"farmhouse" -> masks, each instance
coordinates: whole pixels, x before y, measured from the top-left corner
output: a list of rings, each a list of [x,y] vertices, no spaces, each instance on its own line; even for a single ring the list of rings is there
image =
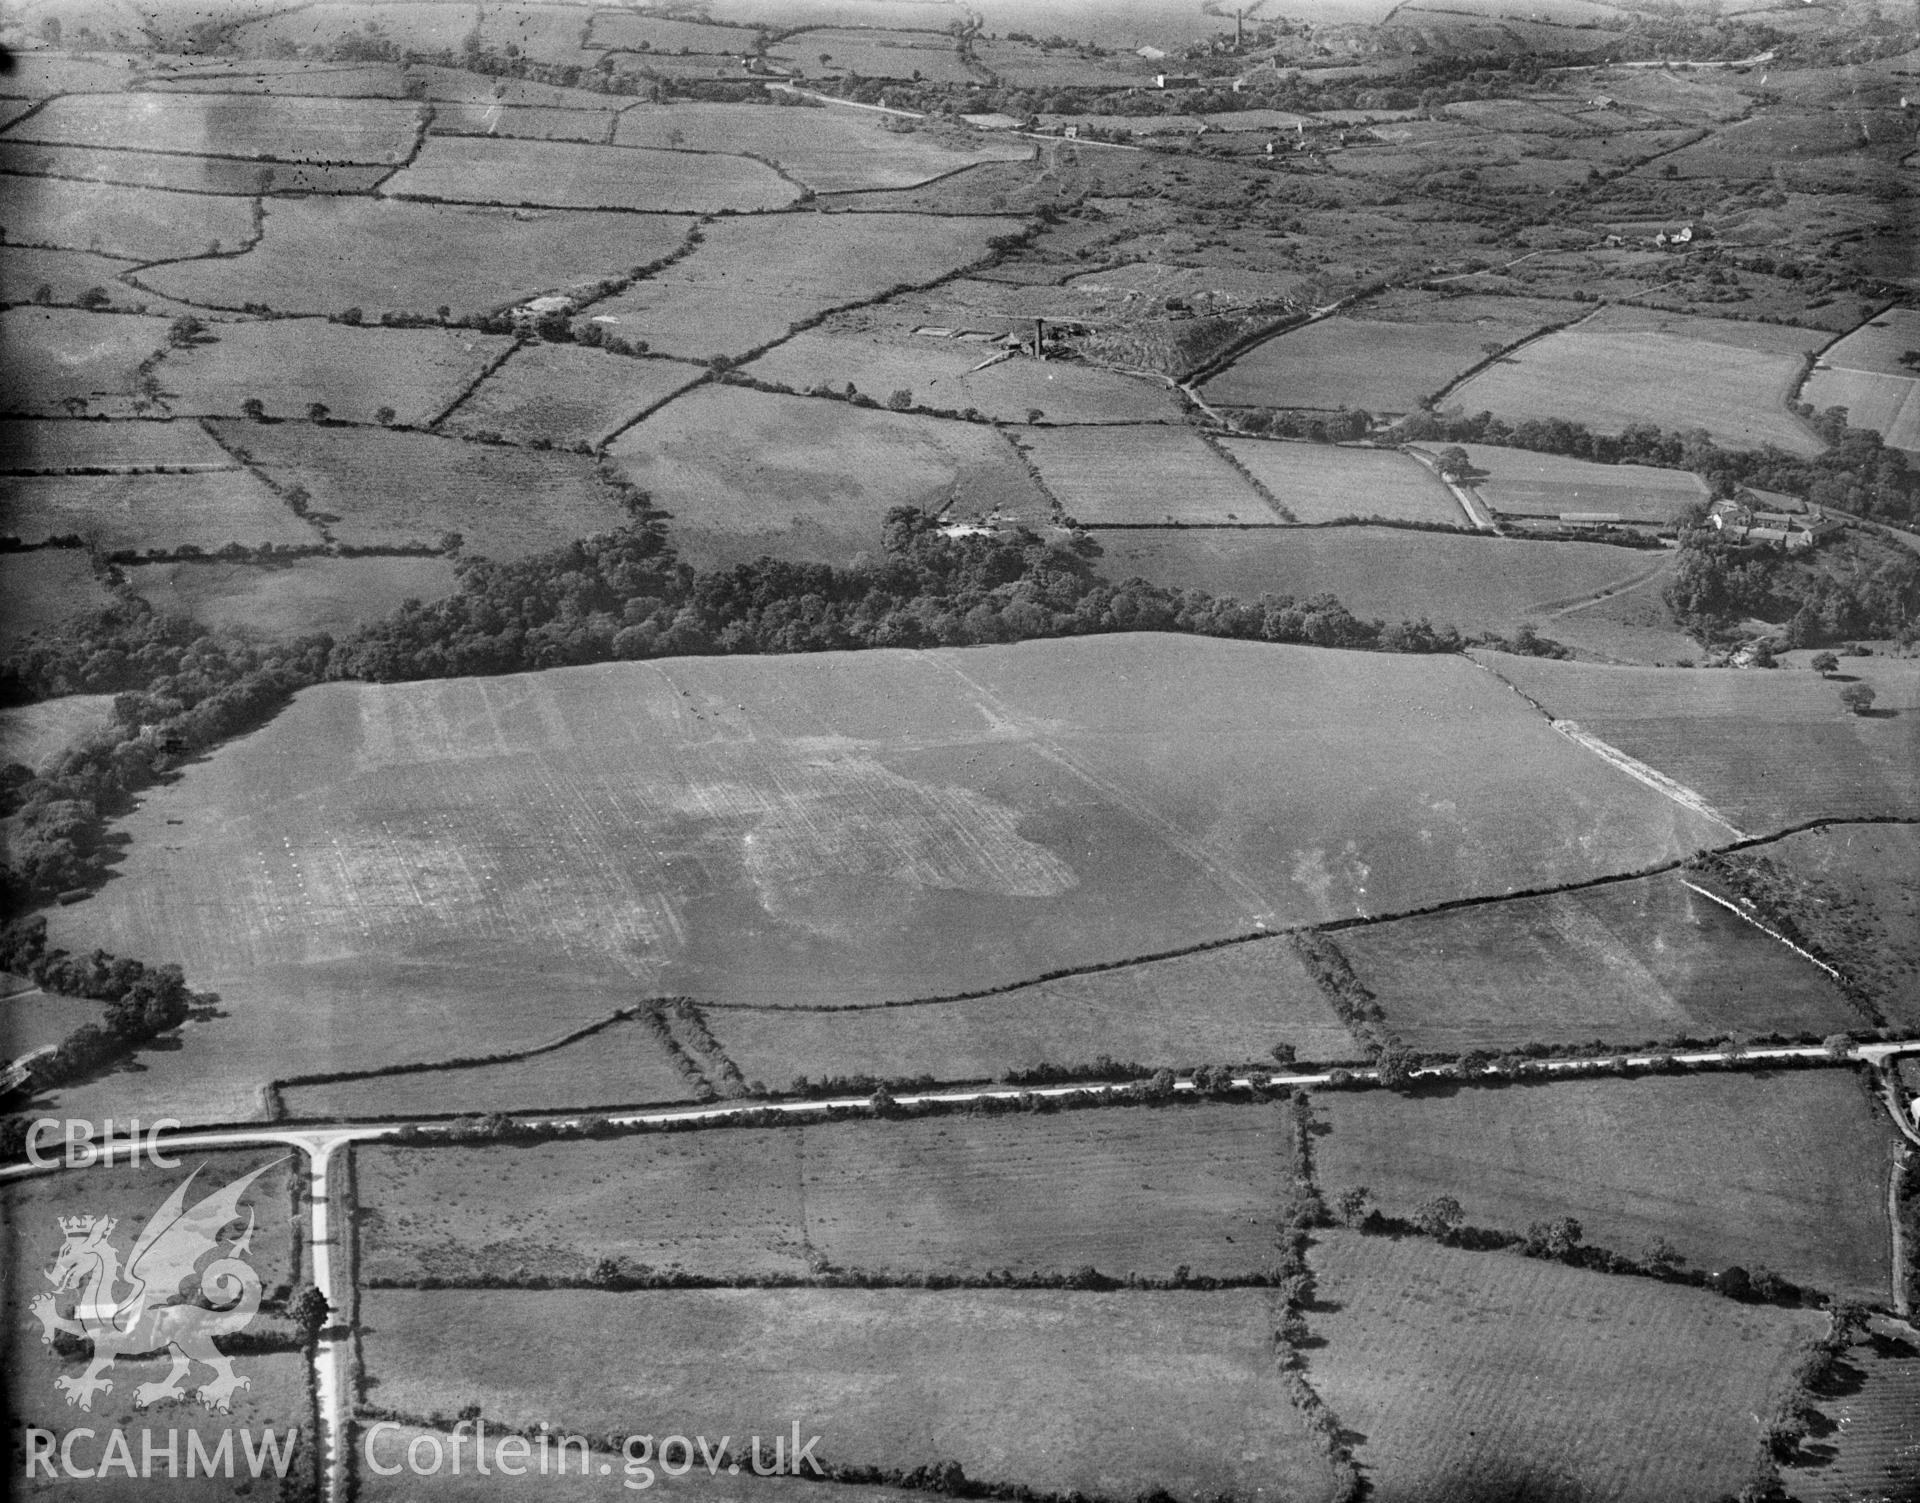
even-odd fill
[[[1163,74],[1155,75],[1155,87],[1161,89],[1190,89],[1199,87],[1198,76]]]
[[[562,295],[548,295],[535,298],[524,304],[517,306],[512,310],[511,317],[516,329],[523,329],[538,324],[541,320],[557,316],[564,317],[573,313],[576,305],[572,298]]]
[[[1738,543],[1771,544],[1790,552],[1808,549],[1845,525],[1842,521],[1826,517],[1823,512],[1791,513],[1765,510],[1755,505],[1750,497],[1734,497],[1716,502],[1707,516],[1709,524]]]

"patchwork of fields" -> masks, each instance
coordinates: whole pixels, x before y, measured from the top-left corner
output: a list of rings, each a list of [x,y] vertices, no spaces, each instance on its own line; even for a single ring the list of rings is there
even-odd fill
[[[143,1090],[184,1090],[211,1068],[234,1080],[448,1056],[444,1020],[461,1018],[462,1053],[528,1046],[591,1019],[594,990],[805,1006],[953,993],[1279,924],[1395,909],[1633,869],[1707,845],[1717,829],[1556,734],[1517,696],[1472,664],[1170,637],[1116,636],[976,650],[693,659],[393,687],[322,685],[266,727],[155,791],[126,823],[133,841],[119,877],[96,897],[54,914],[51,932],[183,964],[201,985],[244,988],[261,1001],[188,1035],[138,1082]],[[548,999],[543,1017],[522,1007],[529,986]]]
[[[1474,491],[1500,516],[1558,518],[1570,515],[1601,514],[1625,521],[1669,526],[1683,509],[1704,504],[1710,495],[1706,483],[1691,472],[1632,465],[1602,465],[1561,456],[1475,444],[1463,446],[1477,472],[1471,481]]]
[[[689,1417],[730,1436],[783,1433],[793,1415],[824,1441],[816,1454],[839,1465],[908,1470],[952,1458],[970,1477],[1101,1496],[1147,1482],[1193,1498],[1227,1491],[1256,1503],[1331,1499],[1333,1485],[1326,1461],[1291,1404],[1273,1359],[1271,1294],[1263,1290],[1169,1293],[1149,1302],[1102,1294],[979,1290],[939,1294],[908,1291],[725,1290],[664,1292],[642,1298],[586,1292],[368,1291],[366,1364],[386,1404],[413,1413],[433,1409],[446,1372],[465,1374],[465,1391],[498,1426],[532,1426],[545,1417],[585,1432],[617,1430],[636,1412]],[[646,1362],[614,1372],[585,1370],[553,1333],[587,1330],[620,1351],[646,1346]]]
[[[1020,430],[1015,441],[1032,462],[1048,492],[1065,514],[1088,526],[1224,523],[1275,524],[1285,519],[1221,453],[1192,431],[1141,426]]]
[[[1221,444],[1273,497],[1280,508],[1302,523],[1315,523],[1362,517],[1465,526],[1469,521],[1456,501],[1434,474],[1406,456],[1391,451],[1226,439]]]

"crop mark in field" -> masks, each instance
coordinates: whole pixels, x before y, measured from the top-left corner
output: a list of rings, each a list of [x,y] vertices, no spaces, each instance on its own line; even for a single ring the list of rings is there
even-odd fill
[[[1575,721],[1552,718],[1549,723],[1555,731],[1591,751],[1623,772],[1689,810],[1721,826],[1737,840],[1744,841],[1750,838],[1716,809],[1698,792],[1581,729]]]
[[[1100,774],[1046,737],[1037,724],[998,698],[993,692],[961,670],[951,659],[923,652],[916,654],[924,663],[944,669],[959,679],[978,696],[974,703],[998,733],[1006,726],[1020,726],[1034,755],[1061,769],[1154,832],[1170,848],[1194,864],[1245,909],[1253,920],[1271,919],[1277,908],[1260,885],[1224,859],[1211,845],[1179,827],[1156,808],[1151,800]]]

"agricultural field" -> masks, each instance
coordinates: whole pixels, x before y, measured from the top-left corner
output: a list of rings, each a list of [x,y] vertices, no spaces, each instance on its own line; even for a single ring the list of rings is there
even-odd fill
[[[1375,413],[1405,413],[1444,389],[1491,353],[1547,328],[1580,318],[1580,306],[1527,298],[1454,297],[1398,300],[1332,316],[1259,344],[1200,387],[1206,401],[1221,406],[1317,409],[1356,408]]]
[[[10,653],[28,634],[51,627],[73,615],[106,607],[113,598],[99,581],[87,551],[81,547],[0,553],[0,644]],[[10,504],[0,500],[0,534],[5,536],[10,523]],[[0,482],[0,497],[4,496],[6,482]]]
[[[121,822],[131,842],[114,883],[49,917],[49,936],[182,964],[200,987],[246,990],[252,1005],[188,1029],[127,1088],[195,1117],[211,1071],[229,1091],[273,1077],[447,1058],[450,1033],[464,1054],[526,1048],[603,1016],[610,992],[801,1007],[950,994],[1288,923],[1373,913],[1635,869],[1717,842],[1720,830],[1554,733],[1525,702],[1472,663],[1133,634],[966,650],[683,659],[388,687],[330,684],[307,691],[264,729],[195,764]],[[545,1000],[537,1017],[523,1006],[530,984]]]
[[[1096,530],[1107,575],[1121,579],[1137,575],[1159,584],[1255,599],[1269,592],[1304,599],[1329,592],[1362,618],[1392,620],[1425,618],[1469,632],[1490,631],[1506,634],[1529,622],[1550,638],[1562,628],[1553,613],[1570,604],[1628,587],[1660,566],[1658,555],[1608,545],[1460,536],[1359,526],[1281,531]],[[1688,653],[1697,651],[1689,639],[1677,639]]]
[[[1448,404],[1468,413],[1488,409],[1504,419],[1569,418],[1600,432],[1617,431],[1633,423],[1651,423],[1671,429],[1699,426],[1723,446],[1752,449],[1770,443],[1797,455],[1819,454],[1823,444],[1784,406],[1798,385],[1803,357],[1822,342],[1818,331],[1654,313],[1641,309],[1609,308],[1574,327],[1553,333],[1500,360],[1448,394]],[[1621,369],[1635,372],[1630,384],[1613,379]]]
[[[1887,310],[1827,347],[1820,355],[1821,365],[1840,369],[1893,376],[1911,377],[1920,361],[1902,358],[1920,353],[1920,308],[1896,307]]]
[[[0,534],[31,544],[73,538],[111,554],[194,547],[210,553],[232,542],[253,549],[269,544],[311,548],[322,540],[318,529],[302,520],[256,475],[238,469],[182,474],[71,475],[11,477],[0,490]]]
[[[37,769],[52,762],[70,746],[106,727],[112,719],[112,695],[70,695],[34,703],[0,708],[0,765],[20,764]],[[11,619],[13,612],[9,601],[9,637],[14,636]]]
[[[1908,1496],[1920,1481],[1920,1353],[1911,1324],[1882,1319],[1871,1322],[1868,1339],[1843,1353],[1832,1389],[1817,1396],[1817,1409],[1831,1429],[1818,1426],[1801,1451],[1811,1459],[1783,1471],[1790,1496],[1805,1503],[1855,1503],[1864,1498]]]
[[[121,273],[133,269],[135,262],[87,252],[10,247],[0,266],[0,303],[19,304],[34,302],[49,305],[75,305],[84,297],[103,309],[121,313],[144,311],[163,300],[137,292],[116,280]],[[107,301],[97,302],[103,294]]]
[[[371,1118],[501,1111],[547,1110],[560,1107],[581,1109],[692,1100],[694,1089],[654,1036],[637,1023],[621,1022],[574,1042],[528,1058],[491,1064],[369,1076],[328,1083],[282,1087],[279,1093],[288,1115],[297,1118]]]
[[[340,639],[361,623],[388,615],[408,599],[432,600],[451,594],[457,585],[451,563],[438,557],[308,557],[277,562],[237,563],[214,559],[154,563],[130,567],[125,571],[134,592],[161,611],[184,615],[212,629],[233,628],[265,637],[291,637],[326,632]]]
[[[371,189],[395,170],[391,165],[273,161],[152,151],[11,142],[11,137],[0,137],[6,148],[0,156],[7,172],[27,177],[33,189],[51,190],[62,183],[69,194],[85,183],[122,185],[131,188],[232,197],[243,202],[224,211],[230,214],[245,209],[245,201],[258,194],[359,193]],[[178,222],[156,222],[155,249],[166,249],[183,230]],[[192,256],[204,250],[204,239],[177,253]],[[135,252],[141,262],[155,259],[152,249]],[[126,212],[128,204],[105,198],[102,202]],[[167,199],[142,200],[149,208],[165,204]]]
[[[617,431],[702,378],[703,372],[697,367],[668,360],[626,358],[575,345],[537,342],[521,346],[449,413],[444,426],[457,433],[494,432],[518,442],[545,440],[561,447],[605,442]]]
[[[1302,1060],[1341,1061],[1356,1058],[1357,1045],[1289,946],[1258,941],[1019,986],[991,996],[901,1006],[819,1010],[719,1007],[708,1010],[708,1025],[745,1077],[784,1090],[795,1076],[867,1075],[884,1079],[931,1074],[942,1080],[991,1080],[1045,1065],[1089,1065],[1103,1052],[1125,1063],[1186,1068],[1215,1063],[1270,1063],[1274,1046],[1290,1043]]]
[[[1784,869],[1788,885],[1805,884],[1787,909],[1803,941],[1863,989],[1897,1029],[1920,1028],[1920,828],[1910,824],[1835,824],[1794,833],[1749,853]]]
[[[1046,89],[1079,88],[1136,88],[1149,81],[1150,70],[1138,59],[1088,59],[1069,51],[1044,49],[1029,43],[1000,40],[978,42],[970,49],[977,63],[1006,87]]]
[[[0,473],[22,475],[91,472],[184,471],[237,468],[232,458],[195,423],[166,420],[94,421],[11,419],[0,420]]]
[[[820,194],[905,189],[983,162],[1024,161],[1034,156],[1031,144],[953,126],[891,129],[859,111],[688,103],[664,108],[642,105],[621,114],[614,138],[617,145],[677,149],[695,152],[740,152],[777,163],[785,174]]]
[[[245,58],[148,77],[142,88],[162,92],[199,92],[357,98],[404,98],[406,91],[406,74],[400,66],[389,64],[346,65],[329,61]]]
[[[1049,508],[1015,452],[993,427],[853,406],[846,402],[767,394],[737,387],[708,385],[689,393],[622,433],[609,449],[611,458],[634,484],[651,493],[655,505],[670,513],[669,537],[688,561],[705,568],[769,556],[846,563],[861,550],[878,551],[885,514],[896,505],[1005,512],[1040,521]]]
[[[57,1046],[83,1024],[97,1024],[106,1010],[101,1003],[46,993],[29,985],[27,990],[0,997],[0,1061],[12,1062],[42,1048]],[[5,727],[0,736],[11,742],[11,727]],[[16,760],[10,743],[5,752],[8,761]]]
[[[920,33],[901,31],[888,35],[862,27],[843,30],[807,30],[782,38],[768,53],[770,59],[793,65],[800,76],[839,76],[965,84],[978,81],[979,75],[968,67],[957,51],[951,38],[934,31]]]
[[[824,385],[843,392],[848,384],[884,404],[898,391],[908,391],[912,406],[960,414],[971,409],[997,421],[1075,424],[1178,422],[1183,418],[1179,401],[1159,382],[1061,361],[1036,361],[1022,353],[980,369],[997,351],[974,344],[919,336],[880,337],[808,330],[780,344],[744,369],[751,378],[804,393]]]
[[[364,4],[314,4],[240,25],[228,35],[244,54],[272,56],[284,48],[326,47],[354,32],[384,39],[405,50],[428,52],[457,49],[478,24],[482,6],[437,0],[432,3],[393,3],[383,0],[376,9]]]
[[[1748,834],[1757,835],[1820,818],[1913,817],[1920,809],[1920,665],[1878,658],[1854,660],[1852,671],[1877,691],[1873,716],[1855,716],[1838,703],[1836,686],[1811,673],[1631,668],[1550,662],[1501,655],[1483,661],[1557,718],[1576,721],[1581,729],[1694,791]]]
[[[145,261],[239,252],[254,238],[252,204],[244,198],[185,197],[151,189],[66,179],[0,175],[0,222],[9,245],[75,249]]]
[[[782,208],[797,199],[799,190],[766,165],[746,157],[659,151],[628,146],[577,145],[568,142],[435,136],[405,168],[381,184],[380,193],[401,199],[660,213],[742,213]]]
[[[618,11],[602,10],[591,12],[591,22],[586,29],[586,46],[623,51],[738,55],[751,50],[757,36],[756,30]]]
[[[216,154],[266,162],[396,164],[406,159],[423,124],[420,108],[408,101],[236,95],[147,93],[74,95],[54,99],[8,131],[8,139],[87,147],[119,147],[135,139],[147,151]]]
[[[637,1412],[690,1417],[731,1436],[769,1435],[803,1414],[805,1431],[827,1437],[817,1454],[842,1465],[908,1470],[951,1457],[971,1479],[1110,1496],[1145,1483],[1192,1499],[1226,1492],[1254,1503],[1330,1499],[1334,1479],[1290,1402],[1272,1351],[1273,1295],[1257,1289],[1136,1296],[1052,1291],[959,1290],[944,1292],[794,1289],[668,1291],[641,1297],[580,1291],[370,1290],[363,1298],[366,1370],[379,1379],[382,1402],[409,1414],[432,1410],[450,1372],[463,1374],[460,1389],[498,1426],[524,1426],[563,1415],[583,1432],[616,1431]],[[610,1372],[581,1359],[586,1351],[639,1349],[650,1353],[643,1366]]]
[[[315,319],[279,319],[211,325],[185,347],[171,349],[156,369],[168,408],[177,414],[237,417],[248,400],[258,398],[271,417],[305,416],[313,402],[326,406],[332,420],[370,425],[385,411],[388,422],[424,426],[459,401],[512,347],[511,339],[463,330],[362,328]]]
[[[1531,1223],[1571,1215],[1581,1223],[1586,1243],[1636,1257],[1661,1236],[1696,1269],[1767,1268],[1820,1291],[1876,1303],[1888,1297],[1889,1262],[1884,1227],[1887,1172],[1897,1151],[1897,1137],[1862,1074],[1834,1069],[1756,1077],[1733,1075],[1566,1081],[1547,1086],[1475,1087],[1416,1097],[1387,1092],[1325,1096],[1318,1105],[1333,1130],[1315,1141],[1316,1172],[1326,1194],[1367,1185],[1384,1211],[1408,1218],[1433,1195],[1453,1194],[1472,1225],[1523,1232]]]
[[[1920,453],[1920,381],[1908,375],[1894,375],[1821,365],[1816,367],[1801,390],[1800,397],[1821,412],[1835,406],[1847,408],[1851,426],[1876,430],[1889,446]]]
[[[772,345],[840,300],[831,292],[762,295],[742,287],[691,285],[662,276],[636,282],[622,294],[593,304],[590,317],[607,331],[657,355],[704,362],[720,355],[734,360]]]
[[[1472,1048],[1500,1052],[1535,1042],[1570,1045],[1596,1039],[1636,1045],[1680,1034],[1709,1038],[1776,1032],[1817,1038],[1865,1023],[1823,973],[1671,874],[1402,919],[1343,931],[1337,941],[1386,1014],[1386,1025],[1416,1048],[1457,1054]]]
[[[1800,1355],[1827,1327],[1820,1313],[1742,1305],[1702,1291],[1578,1271],[1549,1262],[1334,1231],[1322,1234],[1312,1259],[1318,1287],[1310,1328],[1326,1344],[1309,1352],[1305,1376],[1358,1440],[1355,1457],[1377,1496],[1461,1503],[1492,1497],[1610,1497],[1629,1503],[1713,1503],[1744,1486],[1763,1447],[1762,1416]]]
[[[137,390],[142,364],[166,345],[167,321],[159,318],[33,306],[0,310],[0,344],[9,352],[0,370],[0,410],[11,414],[72,412],[87,415],[129,416],[141,400]]]
[[[1557,518],[1570,513],[1599,513],[1615,516],[1624,521],[1669,526],[1684,509],[1704,505],[1709,499],[1709,486],[1692,472],[1626,464],[1604,465],[1567,457],[1485,445],[1463,445],[1476,473],[1470,481],[1474,492],[1499,516]]]
[[[445,534],[458,531],[470,551],[496,558],[518,557],[623,525],[628,518],[615,496],[597,477],[592,459],[580,455],[470,443],[423,433],[376,428],[217,420],[212,424],[224,444],[245,456],[283,492],[297,484],[309,492],[311,513],[333,540],[350,547],[438,546]]]
[[[1063,1275],[1090,1265],[1109,1277],[1171,1279],[1182,1264],[1203,1277],[1254,1278],[1274,1266],[1292,1169],[1291,1120],[1281,1105],[1184,1103],[1161,1107],[801,1126],[629,1137],[585,1144],[361,1150],[358,1165],[362,1260],[369,1278],[388,1283],[499,1281],[521,1266],[556,1279],[583,1280],[602,1257],[723,1277],[808,1274],[810,1260],[898,1277],[932,1274],[977,1277],[1002,1267],[1020,1274]]]
[[[185,262],[146,269],[138,274],[139,285],[184,302],[234,310],[253,302],[281,314],[335,314],[359,306],[370,319],[389,311],[429,315],[445,304],[460,316],[504,307],[536,295],[620,277],[671,253],[684,242],[689,222],[672,216],[522,210],[347,198],[268,200],[263,238],[255,248],[236,258]]]
[[[506,105],[496,100],[482,103],[436,105],[431,133],[436,136],[472,136],[609,144],[617,117],[610,112],[536,106]],[[458,193],[432,196],[469,196]]]
[[[1593,601],[1558,607],[1537,624],[1546,635],[1570,648],[1581,658],[1607,663],[1670,666],[1694,663],[1700,656],[1699,644],[1683,631],[1661,595],[1669,573],[1667,563]]]
[[[1221,444],[1272,496],[1282,510],[1303,524],[1323,523],[1351,517],[1372,517],[1462,526],[1470,525],[1458,502],[1433,473],[1408,456],[1393,451],[1338,447],[1316,444],[1224,439]]]
[[[1150,426],[1019,429],[1015,441],[1034,466],[1048,493],[1067,515],[1088,526],[1212,523],[1277,524],[1287,519],[1266,502],[1250,482],[1198,434],[1186,429]]]

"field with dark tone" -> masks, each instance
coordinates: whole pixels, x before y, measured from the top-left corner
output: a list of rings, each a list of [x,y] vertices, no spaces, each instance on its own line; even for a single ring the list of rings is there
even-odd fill
[[[1822,1291],[1873,1302],[1887,1298],[1886,1173],[1896,1144],[1892,1129],[1859,1075],[1838,1069],[1808,1073],[1562,1082],[1549,1086],[1467,1087],[1409,1097],[1383,1092],[1325,1097],[1319,1107],[1331,1130],[1315,1143],[1316,1172],[1329,1197],[1348,1187],[1366,1185],[1389,1213],[1407,1217],[1435,1195],[1454,1195],[1472,1225],[1515,1231],[1569,1214],[1580,1222],[1587,1242],[1637,1259],[1658,1236],[1696,1269],[1765,1268]]]
[[[1272,1350],[1273,1295],[1263,1290],[1153,1295],[986,1291],[680,1291],[638,1295],[373,1290],[363,1298],[366,1362],[384,1403],[410,1413],[440,1407],[447,1372],[462,1373],[460,1392],[497,1424],[521,1426],[547,1419],[594,1432],[620,1427],[638,1410],[739,1437],[783,1433],[797,1415],[823,1461],[906,1470],[951,1457],[973,1478],[1100,1495],[1148,1482],[1186,1501],[1230,1492],[1253,1503],[1329,1499],[1333,1488],[1326,1461],[1290,1405]],[[648,1351],[645,1362],[610,1373],[580,1359],[608,1345]]]
[[[1802,1447],[1803,1460],[1784,1472],[1791,1496],[1807,1503],[1859,1503],[1862,1499],[1910,1497],[1920,1486],[1920,1345],[1916,1345],[1912,1326],[1903,1322],[1875,1321],[1866,1338],[1843,1354],[1833,1381],[1818,1393],[1818,1412],[1825,1422]]]
[[[694,659],[388,687],[322,685],[265,728],[156,791],[125,824],[133,841],[119,876],[98,896],[54,915],[52,932],[184,965],[202,986],[243,987],[263,1001],[189,1033],[138,1082],[246,1079],[446,1056],[446,1020],[461,1018],[463,1052],[515,1047],[564,1031],[594,994],[692,993],[708,1000],[793,1005],[946,994],[1289,922],[1371,913],[1637,868],[1705,845],[1717,829],[1556,734],[1520,698],[1471,663],[1149,635],[971,650]],[[548,999],[541,1018],[523,1006],[530,984]]]
[[[634,1138],[584,1145],[361,1151],[359,1181],[366,1271],[383,1282],[523,1282],[533,1274],[580,1281],[601,1258],[722,1278],[781,1272],[799,1277],[828,1265],[900,1278],[931,1274],[979,1279],[1002,1267],[1024,1275],[1066,1275],[1089,1265],[1111,1278],[1171,1279],[1182,1264],[1201,1277],[1258,1278],[1275,1268],[1291,1169],[1291,1119],[1279,1104],[1181,1104],[1054,1115],[847,1123]]]
[[[134,592],[160,610],[185,615],[211,628],[233,627],[265,636],[296,636],[323,631],[342,637],[363,622],[385,616],[410,599],[429,601],[453,593],[456,583],[452,565],[447,559],[419,557],[306,558],[269,563],[238,563],[209,559],[139,565],[126,571]]]
[[[1500,1052],[1532,1042],[1577,1044],[1597,1039],[1633,1045],[1683,1032],[1701,1037],[1774,1032],[1819,1037],[1866,1023],[1823,972],[1670,873],[1641,880],[1613,883],[1354,928],[1339,934],[1339,944],[1386,1013],[1388,1026],[1417,1048],[1456,1053],[1472,1048]]]
[[[85,548],[62,548],[0,554],[0,638],[10,649],[19,639],[78,613],[98,609],[112,599],[98,580]],[[0,504],[0,532],[7,532],[14,516],[10,498]],[[0,496],[6,496],[13,482],[0,480]]]
[[[1743,1306],[1702,1291],[1594,1274],[1517,1256],[1453,1250],[1419,1239],[1390,1240],[1334,1230],[1323,1234],[1311,1258],[1318,1284],[1311,1330],[1327,1344],[1308,1353],[1307,1377],[1357,1440],[1356,1458],[1376,1497],[1425,1503],[1472,1503],[1487,1498],[1615,1498],[1627,1503],[1712,1503],[1743,1486],[1764,1446],[1762,1416],[1806,1345],[1825,1332],[1826,1318],[1814,1312]]]

